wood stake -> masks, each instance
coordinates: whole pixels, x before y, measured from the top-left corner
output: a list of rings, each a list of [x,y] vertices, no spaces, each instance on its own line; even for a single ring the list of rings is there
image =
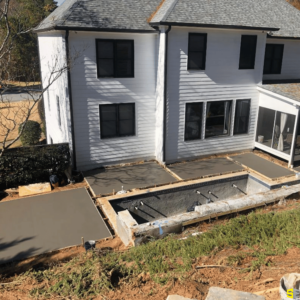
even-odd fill
[[[84,237],[81,237],[82,242],[82,246],[84,246]]]

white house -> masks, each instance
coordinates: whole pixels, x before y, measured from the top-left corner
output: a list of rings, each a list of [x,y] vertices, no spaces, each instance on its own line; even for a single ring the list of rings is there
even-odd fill
[[[130,161],[155,159],[162,163],[166,163],[208,155],[257,148],[286,159],[292,167],[294,160],[300,160],[300,130],[298,126],[300,97],[300,12],[284,0],[115,0],[67,0],[37,27],[43,87],[47,86],[51,71],[66,65],[68,61],[72,61],[72,68],[57,79],[44,96],[48,143],[69,142],[72,150],[74,167],[83,170]]]

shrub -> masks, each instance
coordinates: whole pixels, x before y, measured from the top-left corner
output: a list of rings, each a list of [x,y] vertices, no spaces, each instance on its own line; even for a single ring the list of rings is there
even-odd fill
[[[23,146],[30,145],[34,145],[38,143],[41,137],[41,127],[39,123],[35,121],[29,120],[28,120],[26,124],[22,134],[20,137],[21,143],[22,141]],[[19,127],[19,134],[20,132],[23,124],[22,123]]]

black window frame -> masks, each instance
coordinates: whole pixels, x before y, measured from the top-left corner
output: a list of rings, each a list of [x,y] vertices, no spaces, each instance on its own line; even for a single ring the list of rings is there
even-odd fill
[[[135,103],[119,103],[115,104],[100,104],[99,107],[100,128],[100,138],[103,139],[116,138],[120,137],[124,137],[135,136],[136,134],[136,124],[135,107]],[[116,135],[107,136],[103,136],[103,130],[102,132],[103,124],[103,120],[101,112],[101,107],[103,107],[104,106],[113,106],[117,107],[116,114]],[[127,105],[132,105],[133,107],[133,133],[131,134],[120,134],[119,131],[119,121],[120,123],[119,115],[119,108],[120,106],[124,106]]]
[[[188,102],[190,103],[186,103],[185,112],[185,127],[184,140],[187,141],[196,140],[201,139],[202,131],[203,115],[204,103],[202,102]],[[191,138],[187,138],[187,123],[192,122],[197,122],[195,121],[189,121],[188,118],[188,106],[191,105],[201,105],[201,116],[199,121],[199,134],[197,137]]]
[[[190,70],[205,70],[206,68],[206,62],[207,44],[207,33],[189,33],[188,44],[188,56],[187,69]],[[191,51],[190,48],[191,48],[190,45],[191,40],[190,37],[193,36],[203,36],[205,37],[204,42],[205,40],[204,48],[203,46],[204,50],[202,51]],[[191,68],[190,65],[190,53],[193,52],[203,52],[202,67],[203,68]]]
[[[240,70],[255,69],[256,52],[257,46],[257,35],[242,35],[241,38],[240,53],[239,64],[239,68]],[[248,53],[242,52],[245,51],[245,47],[243,46],[243,42],[244,43],[248,44],[250,42],[246,40],[248,39],[254,39],[253,44],[253,49],[246,49],[246,51],[251,51],[251,59],[247,62],[248,64],[246,65],[243,60],[244,58],[248,56]]]
[[[135,59],[134,50],[134,40],[124,39],[96,39],[96,54],[97,74],[97,78],[134,78],[134,57]],[[113,65],[114,63],[113,72],[113,76],[101,76],[99,73],[99,60],[102,59],[98,57],[99,42],[102,42],[100,41],[107,42],[112,42],[113,44]],[[132,72],[130,75],[126,76],[119,76],[117,70],[117,65],[116,61],[118,60],[117,57],[117,43],[119,42],[127,42],[131,43],[132,50],[131,57],[131,68]]]
[[[284,52],[284,44],[266,44],[265,52],[264,63],[263,73],[264,75],[281,74],[282,69],[282,65]],[[277,48],[275,47],[280,47],[282,51],[281,50],[280,66],[279,71],[272,71],[272,67],[273,67],[274,60],[279,60],[274,58],[274,48]],[[270,66],[270,70],[268,71],[265,70],[266,66],[265,64],[266,60],[266,55],[268,46],[273,48],[272,53],[271,63]]]
[[[236,102],[234,116],[234,124],[233,135],[237,135],[248,134],[249,132],[250,119],[251,113],[251,99],[237,99]],[[240,101],[248,101],[249,103],[249,108],[248,115],[246,116],[240,116],[237,118],[237,113],[238,113],[237,109],[238,105],[238,102],[242,102]],[[244,122],[247,124],[247,128],[246,132],[236,132],[236,122],[238,122],[238,120],[236,119],[245,118],[243,117],[247,117],[247,122]]]
[[[233,112],[233,100],[219,100],[215,101],[208,101],[206,102],[205,119],[205,139],[210,139],[219,138],[230,137],[231,133],[232,116]],[[207,124],[209,119],[221,117],[222,116],[208,116],[208,110],[207,108],[209,103],[213,103],[214,104],[218,102],[228,102],[230,105],[228,112],[228,122],[227,127],[228,125],[227,134],[209,135],[208,134],[207,135],[209,126]],[[225,115],[224,113],[224,117],[225,119]]]

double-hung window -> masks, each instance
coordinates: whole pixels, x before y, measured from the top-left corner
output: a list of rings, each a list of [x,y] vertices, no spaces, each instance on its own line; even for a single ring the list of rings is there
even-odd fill
[[[254,69],[255,65],[256,50],[257,40],[257,36],[255,35],[242,35],[241,41],[240,56],[239,65],[239,69]]]
[[[101,137],[102,139],[107,138],[130,136],[135,135],[135,103],[130,103],[128,104],[113,104],[101,105],[99,106],[100,114],[100,125]]]
[[[199,139],[201,138],[202,118],[202,113],[203,105],[202,101],[197,103],[187,103],[186,106],[185,130],[185,140],[190,140]]]
[[[268,44],[267,43],[265,52],[264,69],[264,74],[281,74],[282,62],[283,57],[284,45],[282,44]]]
[[[189,35],[188,54],[188,69],[191,70],[205,70],[206,58],[207,38],[207,34],[194,33],[190,33]]]
[[[231,114],[232,101],[214,101],[212,102],[207,102],[206,115],[206,120],[205,137],[207,138],[217,136],[227,136],[230,134]]]
[[[99,78],[121,78],[134,77],[134,40],[111,40],[97,39],[96,42],[97,64],[97,70]]]
[[[234,126],[234,135],[240,134],[244,134],[248,133],[249,124],[250,108],[250,99],[244,99],[240,100],[237,100],[236,103],[235,115]]]

